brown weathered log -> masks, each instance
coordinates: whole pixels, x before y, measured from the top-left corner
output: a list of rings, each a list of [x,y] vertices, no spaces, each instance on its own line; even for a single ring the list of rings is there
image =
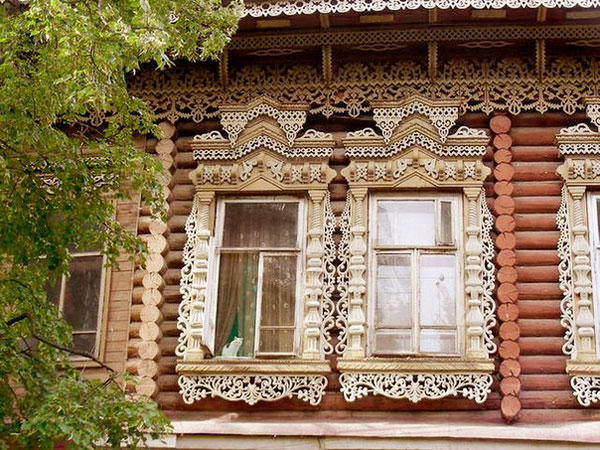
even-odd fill
[[[517,397],[513,395],[507,395],[502,398],[501,405],[501,412],[502,416],[507,423],[511,423],[517,420],[519,414],[521,410],[521,403]]]
[[[516,253],[517,262],[520,266],[537,265],[553,265],[558,264],[558,255],[556,250],[516,250],[515,255]]]
[[[505,133],[501,133],[503,134],[497,134],[493,139],[493,146],[497,149],[509,149],[511,146],[513,142],[511,136]]]
[[[153,341],[141,341],[137,346],[137,354],[140,358],[153,360],[160,356],[160,351],[159,347],[157,343]]]
[[[515,249],[516,245],[516,238],[514,233],[501,233],[496,236],[495,243],[496,247],[500,250],[511,250]]]
[[[522,249],[556,249],[559,236],[559,231],[516,231],[515,235],[517,242],[517,248]]]
[[[562,347],[565,342],[563,336],[559,337],[520,337],[519,344],[521,349],[521,353],[525,355],[562,355]]]
[[[527,266],[525,267],[518,267],[517,272],[519,281],[524,282],[558,282],[559,276],[558,266]]]
[[[512,159],[513,159],[512,152],[508,149],[500,149],[496,151],[495,151],[493,156],[494,160],[494,162],[498,164],[503,163],[511,163]]]
[[[509,395],[518,396],[521,390],[521,383],[519,379],[515,377],[507,377],[502,379],[499,386],[500,391],[504,396]]]
[[[156,341],[162,337],[162,332],[161,328],[158,323],[150,322],[144,322],[140,324],[139,332],[139,336],[142,340],[147,341]]]
[[[162,133],[163,138],[165,139],[169,139],[175,135],[176,129],[175,125],[170,122],[166,121],[163,121],[158,124],[158,126]]]
[[[521,333],[519,326],[516,322],[510,321],[501,324],[499,330],[499,336],[504,340],[511,340],[516,341],[519,337]]]
[[[564,329],[560,323],[559,319],[554,320],[548,319],[529,319],[521,318],[519,321],[519,325],[522,335],[531,337],[534,336],[541,336],[539,337],[549,336],[562,337],[564,334]]]
[[[519,314],[522,319],[554,319],[560,316],[560,300],[521,300],[519,303]]]
[[[183,251],[177,250],[178,251],[172,250],[165,255],[165,259],[167,266],[171,269],[181,269],[183,266]]]
[[[520,362],[513,359],[506,359],[500,364],[499,371],[503,378],[510,377],[519,377],[521,371],[521,367]]]
[[[497,314],[499,319],[503,321],[514,321],[518,319],[519,315],[519,307],[512,303],[505,303],[498,306]]]
[[[182,184],[172,187],[169,199],[171,201],[178,200],[182,200],[184,201],[193,199],[195,191],[195,187],[192,185],[180,185]]]
[[[561,299],[563,294],[558,284],[556,283],[521,283],[517,283],[517,288],[519,291],[519,295],[521,299],[543,300],[548,299]]]
[[[498,350],[499,355],[503,360],[512,359],[518,359],[520,353],[520,349],[519,344],[515,341],[509,340],[505,340],[500,343]],[[505,322],[505,324],[514,324],[514,322]]]
[[[146,396],[147,397],[154,397],[158,392],[158,387],[155,381],[149,378],[141,378],[136,385],[135,388],[137,394]]]
[[[497,275],[497,281],[500,283],[515,283],[517,280],[517,271],[514,267],[510,266],[503,266],[498,270]]]
[[[490,121],[489,125],[491,130],[496,134],[500,134],[507,133],[511,126],[511,122],[510,118],[505,115],[500,115],[493,117]]]
[[[523,390],[571,390],[569,382],[569,376],[565,374],[562,375],[558,374],[549,375],[545,374],[540,375],[538,374],[522,374],[520,378]]]
[[[179,269],[168,269],[164,272],[163,277],[164,279],[166,284],[173,285],[177,285],[180,283],[181,275],[181,270]]]
[[[140,360],[137,366],[137,376],[142,377],[153,378],[157,376],[159,372],[159,368],[158,364],[154,361],[150,360]]]
[[[494,211],[499,215],[509,215],[513,214],[515,207],[515,202],[510,196],[506,195],[499,195],[494,202]]]
[[[171,214],[174,215],[180,215],[189,216],[192,206],[192,200],[186,201],[179,200],[171,201],[169,205]]]
[[[332,184],[329,186],[329,190],[331,197],[332,200],[345,201],[346,199],[347,194],[348,190],[348,186],[343,184]]]
[[[168,219],[167,225],[171,233],[178,233],[185,232],[185,225],[189,216],[179,215],[173,215]]]
[[[538,356],[540,355],[530,356],[522,355],[519,360],[523,373],[534,374],[547,374],[552,373],[565,374],[566,360],[564,356],[554,356],[548,355]]]
[[[545,231],[556,230],[556,215],[551,213],[544,213],[542,214],[516,214],[514,217],[518,231]]]
[[[510,131],[511,136],[513,140],[513,145],[518,146],[549,146],[553,144],[554,138],[559,132],[562,126],[552,127],[545,126],[541,127],[518,127],[514,124]]]
[[[524,409],[533,408],[539,408],[543,407],[548,408],[558,408],[560,409],[569,408],[573,409],[580,408],[580,405],[575,397],[570,390],[566,391],[522,391],[520,397]]]
[[[514,181],[543,181],[558,180],[559,176],[556,174],[556,170],[560,164],[559,162],[513,162],[512,165],[514,168]]]
[[[498,196],[503,195],[511,196],[514,190],[514,185],[512,182],[508,181],[499,181],[494,184],[493,189],[493,190]]]
[[[496,263],[500,266],[512,266],[516,263],[517,259],[517,253],[513,250],[505,249],[497,253],[496,258]]]
[[[555,161],[559,159],[558,150],[556,146],[518,146],[514,145],[510,148],[515,161],[530,161],[534,162]]]
[[[544,196],[556,196],[560,197],[561,193],[562,182],[558,181],[519,181],[515,182],[514,193],[514,197]]]
[[[561,201],[560,197],[546,197],[541,196],[537,197],[515,197],[515,214],[536,213],[557,213]]]
[[[501,283],[497,290],[497,298],[500,303],[515,303],[519,298],[519,292],[514,284],[510,283]]]
[[[493,172],[495,180],[500,181],[511,181],[515,174],[515,169],[511,164],[501,163],[495,167]]]
[[[514,217],[510,215],[499,215],[496,219],[494,226],[497,232],[514,232],[516,224]]]

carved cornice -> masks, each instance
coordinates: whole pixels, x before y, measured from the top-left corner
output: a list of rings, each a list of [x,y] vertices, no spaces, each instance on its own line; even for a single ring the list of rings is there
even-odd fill
[[[182,360],[178,361],[176,368],[177,372],[184,375],[196,374],[203,375],[235,374],[244,375],[276,374],[295,375],[324,375],[330,373],[331,369],[328,362],[316,360],[286,359],[287,360],[260,360],[243,358],[241,359],[230,359],[219,358],[193,362],[189,362]]]
[[[455,358],[367,358],[358,360],[350,359],[338,359],[338,370],[345,372],[374,372],[372,373],[385,372],[418,373],[453,373],[457,372],[480,373],[491,373],[494,369],[494,363],[490,360],[474,360]]]
[[[451,396],[461,396],[473,400],[477,403],[483,403],[487,398],[493,380],[490,374],[472,373],[400,373],[396,372],[384,373],[346,373],[340,376],[341,389],[345,399],[350,402],[368,395],[381,395],[395,399],[407,399],[414,403],[427,399],[433,400]]]
[[[287,398],[296,397],[313,405],[319,404],[324,394],[327,383],[327,377],[320,375],[283,375],[279,374],[257,375],[180,375],[179,380],[180,391],[185,403],[189,404],[207,397],[219,397],[231,401],[243,401],[252,406],[260,401],[275,401]]]
[[[600,7],[600,1],[595,0],[461,0],[344,0],[282,0],[275,2],[264,2],[245,5],[244,16],[249,16],[254,18],[316,14],[324,14],[356,12],[358,13],[369,12],[413,10],[421,8],[430,9],[436,8],[441,9],[462,9],[471,8],[480,9],[527,8],[537,8],[542,6],[547,8]]]

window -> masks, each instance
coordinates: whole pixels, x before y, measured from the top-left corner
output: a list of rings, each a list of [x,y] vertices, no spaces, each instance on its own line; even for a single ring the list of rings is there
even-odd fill
[[[372,196],[370,229],[375,230],[370,247],[370,283],[375,311],[371,313],[371,353],[378,356],[419,354],[454,355],[461,354],[457,320],[461,315],[460,274],[458,203],[459,199],[455,197],[434,197],[382,196]]]
[[[592,275],[593,283],[594,287],[593,292],[599,292],[600,284],[600,204],[600,193],[591,193],[588,197],[588,210],[590,230],[590,248],[592,267],[593,268]],[[594,299],[595,303],[594,304],[595,311],[600,311],[600,303],[599,296],[595,294]],[[595,314],[595,322],[596,330],[600,330],[600,314]],[[596,339],[596,351],[599,356],[600,354],[600,339]]]
[[[218,273],[215,285],[216,300],[216,326],[214,340],[215,355],[233,357],[280,356],[297,354],[299,337],[295,331],[299,312],[297,298],[299,298],[302,277],[303,217],[304,204],[297,198],[244,198],[240,199],[224,199],[219,202],[217,213],[217,242],[216,247]]]
[[[97,356],[99,352],[103,312],[103,301],[106,271],[104,267],[104,257],[97,251],[87,252],[73,253],[69,269],[69,276],[65,275],[53,286],[48,289],[48,298],[56,304],[67,322],[73,329],[73,347]]]

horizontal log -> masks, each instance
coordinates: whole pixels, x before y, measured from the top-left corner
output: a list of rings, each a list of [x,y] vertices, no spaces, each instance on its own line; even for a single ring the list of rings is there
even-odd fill
[[[541,196],[555,196],[560,197],[561,193],[562,183],[561,181],[526,181],[514,182],[514,197]]]
[[[514,184],[510,181],[497,181],[493,186],[492,192],[496,194],[497,196],[504,195],[512,196],[514,189]],[[485,195],[491,196],[490,192]]]
[[[556,171],[561,162],[513,162],[512,165],[514,169],[514,182],[523,181],[550,181],[559,180],[559,177]]]
[[[508,149],[512,146],[513,141],[510,135],[505,133],[501,133],[494,136],[492,141],[493,145],[496,149]]]
[[[499,386],[499,389],[502,395],[512,395],[517,396],[521,389],[521,383],[518,377],[508,377],[502,379]]]
[[[500,344],[498,348],[498,353],[500,357],[504,360],[511,359],[518,359],[520,353],[520,349],[519,345],[516,341],[510,340],[503,340]],[[514,322],[506,322],[502,325],[510,324],[514,324]]]
[[[176,347],[178,345],[178,341],[177,337],[171,336],[170,337],[164,336],[159,343],[161,354],[167,356],[174,356]]]
[[[515,214],[538,213],[551,213],[556,214],[560,205],[561,200],[560,197],[538,196],[532,197],[515,197]]]
[[[518,322],[521,330],[521,335],[530,337],[534,336],[541,337],[562,337],[564,334],[564,329],[560,323],[560,320],[542,319],[528,319],[520,318]]]
[[[517,256],[515,250],[511,249],[504,249],[496,253],[496,264],[499,266],[514,266],[517,260]]]
[[[185,225],[187,221],[189,216],[181,215],[172,215],[168,220],[167,225],[171,233],[176,233],[185,232]]]
[[[330,193],[331,197],[332,200],[345,201],[347,196],[348,188],[348,186],[344,184],[331,184],[328,189]]]
[[[176,250],[170,250],[165,256],[165,261],[168,267],[172,269],[181,269],[183,266],[183,251]]]
[[[512,395],[508,395],[503,397],[501,403],[501,414],[505,421],[509,423],[516,421],[521,410],[521,402],[516,396]]]
[[[496,294],[497,298],[500,303],[514,303],[518,301],[519,297],[519,293],[517,288],[515,284],[509,283],[501,283],[498,288]]]
[[[516,246],[517,249],[556,249],[559,237],[559,231],[516,231],[515,236],[517,241]]]
[[[501,181],[508,182],[514,179],[515,172],[515,168],[511,164],[505,163],[500,163],[495,167],[493,171],[494,179],[497,181]]]
[[[512,145],[511,150],[513,155],[514,161],[529,161],[534,162],[555,161],[559,160],[558,149],[554,146],[518,146]]]
[[[494,227],[498,233],[505,232],[514,232],[516,224],[514,217],[511,215],[499,215],[495,221]]]
[[[511,266],[504,266],[499,269],[497,273],[497,281],[500,283],[515,283],[517,280],[517,272],[515,268]]]
[[[174,158],[175,165],[179,170],[183,168],[196,168],[197,164],[193,157],[193,153],[191,151],[181,148],[178,144],[178,151]]]
[[[521,367],[520,362],[513,359],[508,359],[501,362],[499,369],[500,374],[503,378],[510,377],[518,377],[521,372]]]
[[[556,249],[550,250],[523,250],[519,249],[515,251],[517,264],[520,266],[539,265],[558,265],[558,255]]]
[[[524,300],[530,299],[537,300],[541,300],[558,299],[562,298],[563,293],[557,283],[522,283],[520,282],[516,285],[519,292],[519,299]]]
[[[564,356],[544,355],[535,355],[529,356],[522,355],[519,359],[523,373],[532,374],[565,374],[566,360]]]
[[[192,208],[192,200],[187,201],[177,200],[169,203],[171,215],[183,215],[187,217],[190,213]]]
[[[511,250],[515,249],[516,245],[516,238],[514,233],[501,233],[496,236],[494,243],[497,249],[502,250]]]
[[[171,233],[168,240],[169,242],[169,246],[171,250],[180,251],[182,251],[184,247],[187,240],[187,235],[184,233]]]
[[[163,276],[163,280],[164,278],[166,284],[169,285],[179,285],[181,277],[181,270],[179,269],[168,269],[164,272]]]
[[[560,129],[565,126],[543,127],[538,126],[534,127],[521,127],[514,124],[510,131],[514,146],[549,146],[553,144],[554,138],[560,131]]]
[[[554,390],[548,391],[522,391],[520,397],[523,409],[533,408],[535,409],[544,407],[545,408],[557,408],[561,409],[566,408],[579,408],[580,406],[576,398],[571,391],[558,391]]]
[[[169,201],[184,200],[192,200],[194,196],[195,191],[195,187],[192,185],[182,184],[178,184],[172,188],[169,197]]]
[[[518,319],[519,315],[519,308],[516,304],[510,303],[503,303],[498,306],[497,313],[498,318],[502,321],[514,321]]]
[[[506,133],[511,127],[511,121],[509,117],[505,115],[499,115],[491,118],[489,124],[490,128],[494,133],[499,134]]]
[[[555,127],[562,128],[568,125],[572,125],[586,120],[587,117],[584,111],[578,111],[567,117],[564,112],[545,112],[542,114],[534,111],[532,112],[520,112],[518,115],[511,117],[512,124],[512,128],[520,127]]]
[[[550,375],[544,374],[522,374],[520,378],[523,390],[570,390],[569,376],[566,374],[554,374]]]
[[[562,337],[520,337],[519,343],[521,350],[521,354],[526,355],[562,355],[562,347],[565,341]]]
[[[494,210],[497,215],[509,215],[513,214],[515,208],[515,204],[514,199],[507,195],[499,195],[494,202]],[[509,230],[504,230],[507,231]]]
[[[506,340],[511,340],[516,341],[519,337],[521,333],[519,326],[516,322],[509,321],[501,324],[499,328],[499,335],[501,339]]]
[[[174,303],[178,304],[181,300],[180,286],[178,285],[174,285],[170,286],[165,286],[164,290],[162,292],[166,303]]]
[[[530,409],[521,410],[519,421],[520,424],[530,424],[553,423],[583,421],[600,420],[600,410],[596,410],[588,408],[572,409],[545,409],[534,408]]]
[[[516,225],[516,229],[519,231],[545,231],[556,230],[556,215],[552,213],[544,213],[540,214],[515,214],[514,218]]]
[[[163,333],[163,336],[168,337],[179,337],[180,333],[180,332],[177,327],[177,318],[176,316],[174,320],[166,320],[162,322],[160,326]]]
[[[493,159],[496,164],[507,163],[511,163],[513,159],[512,153],[510,149],[506,148],[496,150],[493,154]]]
[[[560,308],[560,301],[556,300],[521,300],[518,305],[519,309],[519,316],[524,319],[558,319],[561,313]]]
[[[519,267],[516,269],[519,282],[558,282],[559,277],[558,266],[527,266],[525,267]]]

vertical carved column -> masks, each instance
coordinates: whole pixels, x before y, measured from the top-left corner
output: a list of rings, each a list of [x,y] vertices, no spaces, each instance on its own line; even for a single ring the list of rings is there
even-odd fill
[[[310,227],[308,233],[308,241],[306,256],[306,275],[305,300],[304,337],[302,359],[320,359],[320,334],[321,316],[320,312],[323,289],[322,277],[323,273],[323,258],[324,250],[322,241],[323,237],[323,211],[325,194],[324,190],[308,191],[311,202],[309,210],[310,216]]]
[[[483,358],[487,356],[483,346],[484,322],[482,307],[483,289],[482,266],[482,253],[483,249],[480,235],[478,199],[481,194],[481,188],[465,188],[464,193],[468,202],[468,222],[466,228],[465,258],[466,262],[465,273],[466,310],[467,346],[467,357],[472,358]]]
[[[184,360],[192,361],[205,359],[205,352],[202,343],[205,315],[205,307],[209,261],[209,245],[210,229],[209,224],[210,210],[214,197],[214,192],[198,192],[194,199],[196,210],[197,237],[193,251],[193,256],[191,272],[191,284],[189,304],[189,319],[188,328],[189,332],[187,345],[187,349],[184,355]]]
[[[366,354],[365,335],[366,330],[365,323],[365,315],[363,310],[366,287],[365,275],[366,271],[366,244],[365,240],[367,215],[366,208],[367,188],[351,189],[352,207],[352,226],[350,230],[350,257],[349,270],[350,274],[348,291],[349,295],[348,336],[347,347],[343,358],[354,359],[364,358]]]
[[[576,187],[570,186],[568,191],[573,200],[573,210],[572,214],[573,222],[573,243],[572,247],[573,257],[573,275],[575,319],[577,344],[576,349],[578,359],[584,361],[594,361],[596,357],[594,324],[592,296],[591,266],[590,259],[590,249],[588,241],[588,230],[584,219],[583,204],[583,199],[585,192],[585,187],[580,186]]]

